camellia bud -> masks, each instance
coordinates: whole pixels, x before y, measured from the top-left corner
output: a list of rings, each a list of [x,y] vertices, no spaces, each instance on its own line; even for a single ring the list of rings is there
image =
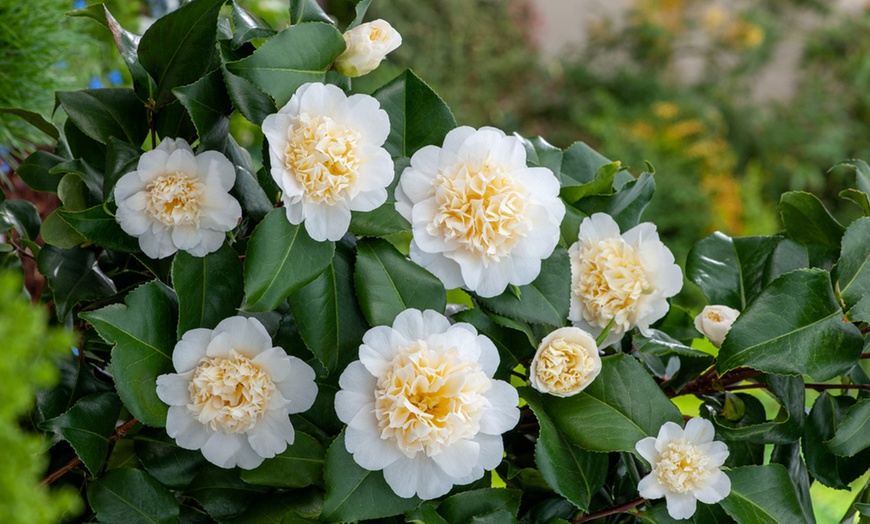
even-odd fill
[[[564,327],[551,332],[540,344],[530,367],[530,382],[533,388],[541,392],[563,397],[575,395],[584,389],[597,377],[601,370],[601,361],[595,341],[591,335],[582,329],[574,327]]]
[[[402,42],[401,36],[388,22],[379,19],[358,26],[344,33],[343,37],[346,43],[346,50],[335,60],[335,68],[342,74],[348,77],[353,78],[367,74],[377,68],[386,55],[400,46]]]
[[[711,343],[718,348],[720,347],[732,324],[739,315],[739,311],[724,305],[711,305],[705,307],[699,315],[695,317],[694,324],[696,329],[708,338]]]

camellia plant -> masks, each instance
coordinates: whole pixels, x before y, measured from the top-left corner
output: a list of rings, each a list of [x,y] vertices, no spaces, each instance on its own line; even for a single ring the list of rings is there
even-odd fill
[[[138,35],[123,29],[102,4],[71,12],[106,26],[129,69],[134,87],[58,92],[54,122],[20,109],[16,113],[57,141],[55,151],[36,151],[17,172],[32,189],[57,194],[62,205],[42,221],[26,200],[4,200],[0,207],[8,264],[31,257],[49,285],[44,294],[60,324],[76,329],[78,343],[61,362],[61,384],[38,395],[32,429],[45,433],[51,462],[43,484],[77,487],[89,508],[69,521],[133,522],[342,522],[381,519],[391,522],[698,522],[781,523],[814,522],[811,483],[844,490],[862,477],[843,518],[870,514],[865,472],[870,468],[870,380],[865,368],[870,317],[870,165],[854,159],[855,185],[842,193],[862,215],[845,227],[810,193],[786,193],[779,204],[785,230],[779,235],[737,238],[715,233],[697,242],[685,263],[685,275],[710,301],[698,317],[670,303],[683,288],[683,274],[653,225],[640,219],[656,188],[652,168],[636,177],[581,141],[562,151],[543,140],[459,125],[446,104],[414,72],[406,71],[370,94],[355,92],[351,78],[372,71],[402,39],[384,20],[361,25],[371,0],[354,1],[356,18],[341,29],[313,0],[291,0],[288,24],[279,31],[232,0],[191,0]],[[236,113],[263,129],[262,168],[228,131]]]

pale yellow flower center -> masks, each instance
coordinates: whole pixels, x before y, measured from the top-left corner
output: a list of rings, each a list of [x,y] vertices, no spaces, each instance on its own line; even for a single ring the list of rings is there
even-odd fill
[[[539,382],[547,386],[548,391],[559,393],[569,393],[588,383],[595,373],[595,361],[589,349],[561,338],[557,338],[549,343],[539,354],[536,366],[536,377]]]
[[[442,448],[460,440],[473,437],[479,430],[479,421],[484,412],[491,404],[483,395],[491,388],[491,382],[477,362],[461,359],[456,348],[440,351],[429,349],[424,341],[419,341],[416,345],[403,351],[394,358],[378,381],[375,397],[375,413],[382,438],[392,440],[406,456],[413,457],[420,451],[429,456],[437,455]]]
[[[701,487],[715,468],[711,466],[708,456],[695,445],[681,438],[667,444],[660,456],[658,463],[654,464],[656,479],[660,484],[670,491],[681,493],[686,493]]]
[[[205,190],[205,185],[197,178],[179,172],[158,176],[146,186],[147,198],[146,208],[149,214],[167,226],[186,225],[197,225],[202,212],[202,196]]]
[[[722,321],[723,320],[719,314],[719,313],[713,310],[708,310],[706,314],[707,319],[717,323]]]
[[[330,205],[348,199],[358,179],[360,161],[358,144],[360,139],[360,133],[336,122],[328,117],[302,114],[296,123],[288,128],[288,139],[285,151],[285,168],[291,172],[302,187],[306,200],[313,203]]]
[[[640,296],[649,290],[649,285],[641,259],[637,251],[620,237],[594,242],[586,242],[576,254],[573,293],[579,297],[583,318],[591,324],[603,328],[614,318],[614,327],[620,327],[626,330],[630,329],[633,316]]]
[[[276,388],[269,375],[249,359],[233,350],[229,357],[202,358],[188,387],[190,393],[191,403],[188,408],[201,423],[210,426],[212,430],[224,433],[242,433],[252,428],[266,409],[271,395]]]
[[[525,207],[526,189],[512,179],[503,166],[486,162],[481,167],[463,163],[441,172],[435,182],[435,197],[438,208],[433,221],[427,228],[428,232],[457,242],[468,251],[494,261],[509,254],[516,242],[526,234],[528,225],[524,215]]]

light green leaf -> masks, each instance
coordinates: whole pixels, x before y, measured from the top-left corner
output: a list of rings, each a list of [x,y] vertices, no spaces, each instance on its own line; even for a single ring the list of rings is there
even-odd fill
[[[589,196],[577,202],[576,207],[588,215],[598,212],[603,212],[612,216],[623,232],[634,227],[639,223],[641,215],[649,203],[655,191],[655,181],[653,175],[649,173],[642,173],[640,177],[625,184],[615,194],[607,196]]]
[[[242,471],[241,479],[250,484],[286,488],[300,488],[319,483],[322,479],[323,474],[325,451],[322,445],[314,438],[296,430],[294,443],[283,452],[273,458],[267,459],[259,466],[252,470]]]
[[[269,39],[249,57],[226,64],[227,70],[233,74],[246,79],[273,98],[279,107],[285,105],[300,86],[309,82],[323,82],[328,68],[345,49],[345,42],[340,32],[331,24],[316,22],[290,26]]]
[[[172,264],[172,281],[178,297],[179,315],[177,333],[179,338],[186,332],[195,328],[213,328],[223,319],[235,316],[244,296],[243,268],[238,256],[232,248],[225,243],[219,250],[202,257],[196,257],[182,251],[177,253]]]
[[[245,43],[258,38],[268,38],[276,33],[267,22],[257,15],[239,5],[236,1],[232,1],[233,36],[231,44],[234,49],[236,49]]]
[[[849,200],[856,204],[862,211],[865,216],[870,216],[870,199],[866,193],[853,189],[847,189],[839,192],[838,194],[841,198]]]
[[[103,392],[90,395],[80,399],[65,413],[40,425],[43,428],[53,431],[69,442],[82,462],[94,477],[98,475],[105,461],[109,448],[109,438],[113,433],[121,406],[121,402],[117,395],[113,393]]]
[[[179,503],[170,491],[142,470],[125,468],[112,470],[89,484],[87,494],[89,503],[96,513],[99,521],[108,524],[171,524],[177,522],[179,514]]]
[[[175,332],[177,312],[176,300],[173,291],[158,281],[153,281],[132,291],[125,299],[125,304],[113,304],[97,310],[81,314],[82,318],[91,323],[106,342],[113,344],[111,368],[119,395],[130,412],[144,424],[157,427],[164,427],[168,408],[156,395],[156,380],[159,375],[173,372],[171,356],[176,342]]]
[[[334,253],[334,242],[316,242],[309,237],[303,224],[293,225],[287,221],[284,209],[275,209],[256,227],[248,243],[245,265],[245,301],[243,309],[252,312],[273,310],[289,295],[317,277],[329,265]]]
[[[761,466],[751,466],[736,468],[726,472],[731,480],[731,493],[719,503],[731,517],[740,522],[759,524],[789,524],[799,522],[806,522],[787,472],[783,466],[776,464]]]
[[[19,117],[24,120],[56,141],[59,139],[59,132],[55,125],[40,114],[35,112],[20,108],[14,108],[0,107],[0,114],[11,114]]]
[[[563,152],[559,176],[562,187],[583,186],[594,181],[601,167],[612,162],[583,142],[576,142]]]
[[[544,407],[558,430],[573,443],[587,450],[601,452],[622,451],[635,452],[635,444],[643,438],[657,435],[661,426],[668,421],[680,423],[682,419],[680,412],[665,395],[639,362],[625,353],[602,358],[602,372],[583,392],[571,397],[563,398],[548,396],[544,397]]]
[[[808,374],[815,380],[826,380],[846,371],[857,363],[863,343],[860,332],[854,325],[843,320],[843,315],[832,289],[829,273],[814,269],[793,271],[780,277],[768,286],[743,312],[734,323],[718,355],[717,370],[720,375],[735,368],[744,366],[774,374]],[[789,358],[781,358],[787,354]]]
[[[354,276],[354,281],[362,311],[370,325],[391,325],[396,316],[406,309],[413,308],[422,310],[431,309],[443,314],[446,303],[446,292],[440,280],[423,268],[409,260],[387,241],[379,239],[363,239],[358,242]]]

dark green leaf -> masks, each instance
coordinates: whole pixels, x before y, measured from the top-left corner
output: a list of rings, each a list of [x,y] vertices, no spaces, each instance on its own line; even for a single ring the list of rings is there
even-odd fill
[[[115,294],[117,291],[114,284],[101,270],[97,264],[94,254],[90,251],[78,248],[70,249],[61,249],[47,244],[41,250],[38,259],[38,267],[41,274],[45,276],[54,298],[55,308],[59,319],[63,320],[77,303],[81,301],[91,301]]]
[[[589,196],[577,203],[576,207],[588,215],[598,212],[610,214],[620,227],[620,231],[627,231],[639,223],[641,215],[649,203],[655,191],[655,179],[650,173],[642,173],[639,178],[627,183],[616,193],[609,196]]]
[[[355,8],[355,13],[356,15],[354,19],[348,26],[345,30],[349,30],[359,25],[363,22],[365,15],[369,7],[373,0],[357,0]]]
[[[283,452],[273,458],[267,459],[258,467],[252,470],[241,472],[241,479],[250,484],[288,488],[300,488],[321,482],[323,473],[325,452],[323,446],[315,439],[307,434],[296,431],[294,443]]]
[[[719,434],[730,440],[741,441],[745,440],[756,443],[767,443],[786,444],[799,440],[805,419],[805,396],[803,380],[799,377],[791,376],[769,375],[766,378],[770,390],[780,402],[781,406],[775,418],[770,421],[764,421],[763,416],[759,420],[754,417],[745,417],[736,423],[730,423],[725,413],[713,416],[713,421]],[[741,400],[746,398],[742,395],[737,395]]]
[[[788,444],[781,444],[774,447],[770,460],[770,464],[780,464],[786,467],[791,481],[796,491],[796,495],[798,499],[804,518],[804,522],[812,522],[814,519],[814,515],[810,493],[810,478],[805,464],[801,456],[801,445],[798,441]]]
[[[145,107],[132,90],[125,88],[107,88],[105,89],[91,89],[79,91],[65,91],[57,92],[57,99],[71,120],[89,137],[103,144],[107,143],[110,137],[126,141],[132,145],[139,146],[148,134],[148,124]]]
[[[497,323],[481,309],[475,308],[455,313],[452,318],[460,322],[466,322],[472,325],[482,334],[487,336],[497,347],[500,358],[499,365],[495,377],[505,380],[509,379],[512,370],[521,362],[529,359],[534,355],[536,348],[528,334],[516,329],[503,326]]]
[[[313,488],[303,490],[295,490],[287,492],[277,493],[267,498],[262,498],[246,509],[242,515],[229,522],[233,524],[317,524],[316,516],[321,512],[323,496],[321,492]]]
[[[678,392],[689,382],[698,376],[713,364],[713,356],[686,346],[677,340],[658,330],[650,330],[650,336],[636,334],[633,338],[633,348],[640,360],[663,381],[661,386],[670,388]]]
[[[855,186],[857,190],[869,195],[870,195],[870,167],[865,161],[856,159],[852,160],[848,160],[837,165],[840,166],[845,166],[854,169],[856,173],[856,182]]]
[[[423,504],[411,511],[405,513],[406,522],[417,524],[451,524],[438,514],[435,506],[428,504]]]
[[[172,266],[172,280],[178,299],[179,314],[177,332],[179,338],[188,331],[195,328],[214,328],[221,320],[235,315],[244,295],[243,268],[238,256],[232,248],[225,243],[219,250],[202,257],[195,257],[185,252],[176,253]]]
[[[104,206],[100,205],[83,211],[68,211],[61,209],[58,213],[62,219],[72,227],[87,240],[104,248],[126,252],[134,252],[139,251],[138,241],[123,231],[113,216],[108,213]]]
[[[179,489],[188,486],[206,462],[200,450],[189,450],[181,448],[161,429],[145,428],[135,436],[134,448],[136,455],[148,473],[167,487]]]
[[[361,237],[366,236],[382,237],[396,233],[410,231],[410,223],[396,211],[394,191],[403,170],[410,165],[410,159],[401,157],[394,160],[395,175],[391,184],[387,187],[388,195],[384,204],[370,212],[353,212],[349,230],[356,235]]]
[[[368,326],[356,300],[353,284],[353,258],[343,249],[339,249],[330,265],[313,281],[290,296],[289,304],[301,336],[310,350],[331,374],[337,374],[350,362],[358,358],[358,350],[363,334],[367,331]]]
[[[218,13],[225,0],[196,0],[185,4],[155,21],[142,37],[138,47],[138,55],[140,63],[156,82],[157,88],[153,98],[158,105],[164,105],[172,101],[172,89],[193,83],[205,74],[208,70],[216,42],[216,32]]]
[[[109,438],[113,433],[121,406],[121,402],[117,395],[113,393],[104,392],[90,395],[78,400],[73,407],[58,417],[47,421],[40,426],[46,429],[53,431],[69,442],[82,462],[94,476],[98,475],[105,461],[109,448]]]
[[[829,273],[821,270],[797,270],[780,277],[767,287],[743,312],[734,323],[720,350],[717,368],[720,375],[732,369],[744,366],[770,373],[783,374],[808,374],[815,380],[826,380],[846,371],[857,362],[863,344],[861,334],[854,325],[843,320],[843,315],[832,289]]]
[[[317,0],[290,0],[290,20],[292,25],[308,22],[324,22],[332,24],[333,22],[320,6]]]
[[[60,135],[58,130],[55,125],[46,119],[41,114],[21,108],[14,108],[0,107],[0,114],[11,114],[19,117],[24,120],[56,141],[58,140]]]
[[[37,395],[37,406],[42,417],[47,420],[59,416],[68,410],[80,399],[91,394],[114,391],[113,386],[109,383],[97,379],[92,371],[92,367],[83,360],[71,354],[67,357],[56,361],[56,365],[59,370],[59,383],[51,389],[40,391]]]
[[[789,237],[803,244],[817,244],[839,249],[840,245],[840,240],[845,230],[842,225],[838,223],[816,196],[805,192],[792,191],[783,194],[778,206],[781,216]]]
[[[844,457],[851,457],[865,449],[870,448],[870,398],[859,401],[850,408],[838,426],[833,438],[825,442],[829,450],[835,454]]]
[[[176,98],[166,105],[160,108],[155,117],[155,126],[157,137],[170,137],[181,138],[185,140],[190,144],[194,143],[197,137],[197,130],[186,108]]]
[[[518,134],[514,134],[521,142],[526,150],[527,162],[535,166],[544,167],[551,170],[556,177],[560,179],[560,173],[563,154],[560,149],[550,144],[540,136],[527,139]]]
[[[259,127],[267,116],[278,111],[271,97],[264,91],[247,80],[228,71],[226,67],[222,65],[221,70],[228,93],[235,108],[246,118]]]
[[[68,117],[64,125],[62,135],[55,152],[61,156],[68,158],[76,159],[77,162],[86,164],[90,166],[102,166],[105,162],[105,145],[93,139],[86,134]]]
[[[391,325],[398,314],[407,309],[414,308],[422,310],[431,309],[443,314],[446,303],[446,292],[439,279],[420,266],[410,261],[387,241],[379,239],[363,239],[358,242],[354,276],[355,286],[362,311],[370,325]]]
[[[267,22],[252,12],[242,7],[236,1],[232,1],[233,36],[231,45],[235,48],[239,47],[243,44],[257,38],[268,38],[276,33]]]
[[[667,421],[680,422],[682,417],[678,409],[667,398],[655,382],[636,359],[624,354],[619,354],[602,358],[602,372],[583,392],[571,397],[563,398],[548,396],[544,397],[544,405],[557,429],[572,442],[587,450],[600,452],[623,451],[634,452],[636,443],[643,438],[657,435],[661,426]]]
[[[772,250],[767,257],[758,287],[747,285],[747,298],[752,299],[766,286],[783,274],[799,269],[805,269],[810,267],[808,251],[806,247],[790,239],[781,239]],[[759,261],[766,256],[765,252],[771,250],[772,241],[763,241],[764,237],[745,237],[734,239],[735,245],[740,251],[744,246],[746,242],[754,238],[759,239],[755,253],[755,260]],[[744,270],[743,278],[750,281],[758,276],[757,266],[753,265]],[[741,250],[740,257],[749,259],[748,254],[744,255]]]
[[[408,69],[393,80],[376,91],[373,95],[388,114],[390,122],[390,134],[384,146],[393,157],[410,157],[418,150],[427,145],[441,145],[447,133],[456,126],[455,120],[449,108],[439,96],[424,82]]]
[[[256,227],[248,243],[245,266],[245,301],[243,309],[247,311],[266,311],[273,310],[289,295],[317,277],[329,264],[333,257],[334,242],[316,242],[309,237],[303,224],[291,225],[287,220],[284,209],[275,209]]]
[[[82,318],[91,323],[106,342],[113,344],[111,368],[119,395],[130,412],[144,424],[157,427],[164,427],[168,408],[156,395],[156,380],[159,375],[173,372],[171,356],[176,342],[175,331],[177,312],[176,300],[173,291],[158,281],[153,281],[132,291],[125,299],[125,304],[113,304],[98,310],[81,314]]]
[[[37,191],[56,192],[61,176],[50,173],[50,169],[66,160],[61,157],[45,151],[35,151],[26,158],[19,166],[15,173],[31,188]]]
[[[775,464],[762,466],[750,466],[734,469],[727,472],[732,484],[730,494],[719,503],[729,515],[739,522],[758,524],[788,524],[806,521],[785,467]]]
[[[125,174],[137,169],[139,157],[143,152],[136,146],[133,146],[123,141],[111,137],[107,145],[107,151],[103,189],[103,199],[108,200],[112,198],[114,188],[118,180]]]
[[[345,49],[345,41],[334,25],[316,22],[290,26],[269,39],[249,57],[225,64],[228,71],[247,80],[270,95],[280,107],[285,105],[300,86],[309,82],[323,82],[328,68]]]
[[[232,104],[228,95],[220,72],[215,70],[191,84],[173,89],[173,93],[181,104],[185,107],[197,131],[200,142],[200,150],[212,150],[223,151],[226,146],[227,138],[229,134],[229,116],[232,110]],[[237,7],[234,2],[234,14]]]
[[[523,388],[519,391],[534,412],[540,426],[540,434],[535,447],[535,462],[542,476],[555,491],[570,501],[581,511],[588,513],[590,500],[604,484],[608,468],[607,454],[590,452],[580,448],[565,437],[558,429],[545,410],[541,394],[529,388]]]
[[[835,431],[845,417],[848,411],[856,402],[854,398],[845,395],[833,396],[824,391],[815,402],[808,416],[802,441],[804,455],[808,469],[815,479],[827,486],[837,489],[848,489],[848,485],[864,473],[870,464],[870,452],[864,451],[854,457],[846,458],[834,455],[824,443],[834,437]]]
[[[504,511],[513,517],[517,515],[522,495],[521,490],[507,489],[480,489],[464,492],[448,497],[438,508],[438,513],[446,520],[451,523],[462,523],[471,522],[477,517],[482,517]],[[499,522],[510,522],[510,520],[502,520]]]
[[[240,472],[238,468],[231,470],[222,469],[210,464],[205,465],[184,493],[197,501],[215,521],[223,522],[239,516],[252,504],[264,489],[246,484],[240,478]]]
[[[851,321],[858,321],[870,323],[870,294],[863,297],[860,301],[849,310],[848,315],[848,319]]]
[[[380,518],[401,514],[418,506],[422,502],[416,497],[407,499],[397,496],[385,481],[381,472],[375,472],[364,469],[357,465],[352,456],[346,449],[344,432],[329,447],[326,456],[325,473],[326,491],[321,519],[327,522],[346,522],[359,520]]]
[[[65,221],[60,217],[59,212],[62,207],[52,212],[43,222],[40,229],[40,234],[45,243],[49,245],[64,249],[70,249],[78,246],[87,240],[77,232]]]
[[[559,176],[562,187],[581,186],[593,182],[600,168],[605,165],[612,162],[583,142],[576,142],[565,150],[562,158],[561,169]]]
[[[170,524],[177,521],[179,514],[179,504],[170,491],[142,470],[121,468],[112,470],[89,484],[87,492],[89,503],[97,515],[98,521],[109,524]]]
[[[251,217],[258,221],[263,219],[273,208],[273,204],[258,182],[253,163],[250,153],[238,144],[230,134],[227,141],[225,153],[235,167],[236,175],[236,181],[230,193],[238,200],[243,210]]]
[[[860,207],[865,216],[870,216],[870,199],[866,193],[853,189],[848,189],[841,191],[838,195],[840,197],[851,201]]]
[[[12,224],[19,236],[24,239],[35,241],[40,232],[41,220],[34,204],[27,200],[11,199],[0,202],[0,220]]]
[[[870,293],[870,218],[862,217],[852,223],[847,230],[843,238],[841,257],[836,270],[836,279],[841,298],[848,309],[858,303],[862,298]]]
[[[540,275],[530,284],[519,287],[520,299],[509,289],[501,295],[490,298],[477,297],[477,299],[484,307],[501,315],[529,322],[559,326],[563,325],[568,314],[570,299],[570,263],[567,250],[557,247],[549,258],[542,261]]]
[[[611,195],[613,192],[613,186],[614,178],[619,170],[620,165],[617,161],[612,163],[603,165],[598,170],[593,180],[585,184],[578,186],[571,186],[563,187],[560,193],[561,197],[571,204],[575,203],[584,197],[596,195]]]

